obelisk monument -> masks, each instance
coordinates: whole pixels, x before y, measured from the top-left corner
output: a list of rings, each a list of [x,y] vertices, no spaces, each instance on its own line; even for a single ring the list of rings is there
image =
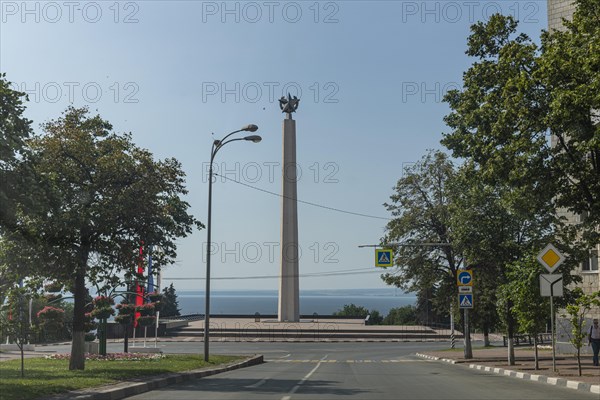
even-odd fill
[[[296,122],[292,117],[292,113],[296,111],[299,103],[299,99],[288,94],[287,98],[283,97],[279,100],[281,111],[286,114],[283,123],[283,151],[282,174],[282,194],[281,245],[281,262],[278,309],[278,321],[299,322],[299,259],[297,201],[297,175],[296,152]]]

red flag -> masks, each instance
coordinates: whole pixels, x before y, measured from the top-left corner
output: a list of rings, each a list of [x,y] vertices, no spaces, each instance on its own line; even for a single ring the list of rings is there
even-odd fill
[[[144,302],[143,300],[144,290],[143,286],[139,285],[137,278],[136,281],[136,293],[135,306],[141,306]],[[143,242],[139,249],[139,255],[138,268],[137,270],[138,274],[143,274],[144,270],[143,263]],[[134,327],[138,327],[138,320],[142,313],[136,311],[135,318]]]

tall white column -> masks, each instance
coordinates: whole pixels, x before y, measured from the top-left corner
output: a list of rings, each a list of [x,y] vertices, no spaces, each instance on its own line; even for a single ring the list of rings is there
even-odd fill
[[[278,320],[282,321],[299,322],[299,258],[298,235],[297,194],[296,134],[296,124],[289,113],[283,121],[283,148],[282,193],[281,252],[281,263],[278,310]]]

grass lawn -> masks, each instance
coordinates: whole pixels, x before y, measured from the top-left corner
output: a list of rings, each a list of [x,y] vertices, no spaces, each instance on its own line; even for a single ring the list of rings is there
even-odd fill
[[[134,361],[117,360],[113,361],[97,360],[86,360],[84,371],[68,371],[68,365],[69,361],[65,359],[55,359],[33,358],[25,359],[25,378],[20,378],[20,359],[0,362],[0,399],[5,400],[22,400],[31,399],[67,391],[103,385],[135,377],[190,370],[227,363],[242,358],[233,356],[212,356],[207,364],[201,355],[166,355],[163,359]]]

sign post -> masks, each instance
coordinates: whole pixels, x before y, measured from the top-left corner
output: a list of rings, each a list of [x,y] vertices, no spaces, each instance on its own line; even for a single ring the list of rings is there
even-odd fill
[[[455,347],[455,336],[454,317],[454,304],[452,301],[451,303],[450,317],[451,333],[451,349],[454,349]]]
[[[464,358],[469,359],[473,358],[470,338],[469,315],[468,310],[473,307],[473,296],[472,292],[473,280],[473,274],[471,270],[459,270],[457,273],[457,284],[459,292],[458,296],[459,304],[459,308],[464,310]]]
[[[556,365],[555,336],[555,330],[554,311],[553,302],[553,298],[551,295],[550,300],[551,322],[551,333],[552,339],[551,337],[552,345],[552,354],[553,372],[556,372]]]
[[[550,273],[540,275],[540,285],[541,295],[544,296],[549,286],[551,321],[552,351],[553,371],[556,372],[556,359],[555,326],[555,319],[553,301],[553,296],[562,296],[562,276],[558,277],[552,275],[565,260],[565,256],[555,247],[551,244],[548,244],[537,256],[538,262]],[[557,290],[555,291],[555,285]]]

